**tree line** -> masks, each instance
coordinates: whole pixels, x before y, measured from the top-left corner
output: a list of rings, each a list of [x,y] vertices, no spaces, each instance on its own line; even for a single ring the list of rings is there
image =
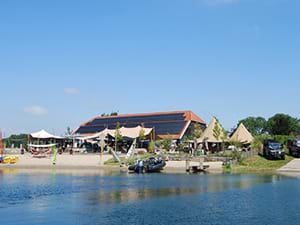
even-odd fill
[[[278,113],[268,119],[266,119],[262,117],[248,117],[244,119],[239,121],[238,125],[242,122],[250,132],[255,136],[264,134],[275,135],[288,135],[292,136],[299,135],[300,133],[300,119],[291,116],[287,114],[279,113]]]

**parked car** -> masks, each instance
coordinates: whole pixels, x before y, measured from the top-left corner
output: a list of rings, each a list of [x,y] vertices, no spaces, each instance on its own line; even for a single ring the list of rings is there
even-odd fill
[[[263,149],[263,156],[268,159],[280,159],[285,160],[285,152],[282,144],[273,140],[267,140],[264,142]]]
[[[300,139],[292,139],[288,140],[288,146],[289,154],[292,156],[296,157],[300,157]]]

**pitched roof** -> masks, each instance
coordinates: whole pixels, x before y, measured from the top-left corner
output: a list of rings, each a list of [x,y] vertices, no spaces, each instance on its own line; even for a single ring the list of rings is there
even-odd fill
[[[236,140],[242,143],[249,144],[253,141],[253,137],[252,135],[247,129],[242,122],[233,134],[230,139],[232,140]]]
[[[131,114],[127,114],[115,116],[98,116],[81,125],[74,133],[79,133],[82,135],[90,134],[94,134],[100,132],[106,128],[110,129],[114,129],[119,122],[121,126],[128,127],[135,127],[141,125],[147,128],[155,128],[155,134],[160,138],[170,136],[175,139],[180,139],[187,129],[190,122],[196,122],[205,125],[205,122],[191,111],[174,111],[172,112],[159,112],[151,113]]]
[[[205,142],[216,143],[221,143],[222,141],[222,131],[226,131],[224,129],[216,117],[213,117],[207,128],[205,130],[201,136],[197,141],[199,143]],[[216,137],[215,132],[216,126],[221,132],[220,137],[218,138]],[[227,138],[226,136],[225,138]]]
[[[89,123],[97,119],[108,119],[121,118],[140,117],[150,116],[165,115],[180,114],[184,114],[185,116],[185,121],[189,121],[190,120],[201,123],[202,124],[206,124],[204,120],[203,120],[190,110],[185,110],[187,111],[179,111],[161,112],[142,113],[130,114],[122,114],[114,116],[97,116],[84,123],[81,124],[81,126],[87,125]]]

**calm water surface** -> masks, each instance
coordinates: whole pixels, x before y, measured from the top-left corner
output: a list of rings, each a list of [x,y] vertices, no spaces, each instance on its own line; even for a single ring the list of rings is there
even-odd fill
[[[300,224],[300,179],[276,175],[199,175],[155,174],[139,175],[122,173],[81,176],[52,173],[38,174],[28,174],[20,172],[8,173],[0,170],[0,224],[78,224],[123,224],[168,224],[172,225],[181,224],[226,224],[230,225],[247,224],[256,224],[271,225],[282,224],[292,225]]]

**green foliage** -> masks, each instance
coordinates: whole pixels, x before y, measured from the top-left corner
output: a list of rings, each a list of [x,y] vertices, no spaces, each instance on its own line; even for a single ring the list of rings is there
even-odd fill
[[[237,148],[242,148],[243,146],[243,145],[240,141],[232,139],[229,139],[228,141],[229,145],[232,145],[236,147]]]
[[[19,148],[22,144],[26,149],[28,142],[28,134],[14,134],[9,137],[10,138],[3,139],[3,142],[4,146],[9,147],[13,145],[17,148]]]
[[[190,139],[193,140],[196,138],[196,139],[200,138],[203,132],[200,124],[196,123],[193,125],[193,126],[191,134]]]
[[[105,117],[114,116],[118,116],[118,112],[111,112],[110,114],[104,113],[101,114],[101,117]]]
[[[155,149],[155,142],[153,141],[151,141],[148,146],[148,149],[149,153],[154,153]]]
[[[218,120],[216,119],[217,122],[215,123],[213,131],[213,135],[218,141],[221,140],[224,142],[227,138],[227,131],[225,131],[223,127],[222,128]]]
[[[254,137],[254,139],[251,144],[251,148],[254,150],[258,151],[262,150],[264,141],[270,139],[274,140],[284,145],[285,149],[287,149],[287,143],[289,139],[294,138],[293,136],[283,135],[275,135],[261,134],[263,135],[258,135]]]
[[[218,140],[220,140],[221,132],[221,130],[220,125],[219,127],[217,123],[216,123],[213,130],[213,136]]]
[[[184,149],[184,147],[188,146],[188,144],[189,138],[186,136],[184,136],[181,141],[178,145],[178,149],[179,151],[183,151]]]
[[[287,143],[289,139],[294,138],[293,136],[283,135],[274,135],[273,138],[274,140],[284,145],[285,149],[287,149]]]
[[[238,173],[250,173],[269,172],[273,172],[285,165],[289,162],[294,159],[294,158],[287,155],[285,160],[268,160],[260,156],[255,155],[257,156],[250,157],[242,160],[240,164],[241,165],[234,166],[231,168],[231,172]]]
[[[117,142],[119,142],[123,140],[123,137],[120,130],[121,126],[119,122],[116,124],[115,134],[115,138]]]
[[[270,134],[275,135],[284,135],[299,134],[300,132],[300,120],[296,118],[294,118],[286,114],[276,114],[268,120],[267,125],[267,129]]]
[[[139,140],[145,140],[146,138],[144,127],[143,129],[142,127],[139,133]]]
[[[251,149],[256,150],[254,151],[260,152],[262,150],[263,146],[263,142],[259,136],[255,136],[254,139],[251,144]]]
[[[243,123],[250,133],[255,136],[255,135],[259,135],[265,133],[267,124],[266,118],[265,120],[263,117],[248,117],[238,122],[238,126],[242,123]]]
[[[168,138],[163,139],[161,144],[163,148],[164,149],[168,151],[171,149],[172,139],[171,137],[166,137]]]
[[[72,135],[73,132],[70,127],[67,127],[65,134],[65,135],[69,136]]]

